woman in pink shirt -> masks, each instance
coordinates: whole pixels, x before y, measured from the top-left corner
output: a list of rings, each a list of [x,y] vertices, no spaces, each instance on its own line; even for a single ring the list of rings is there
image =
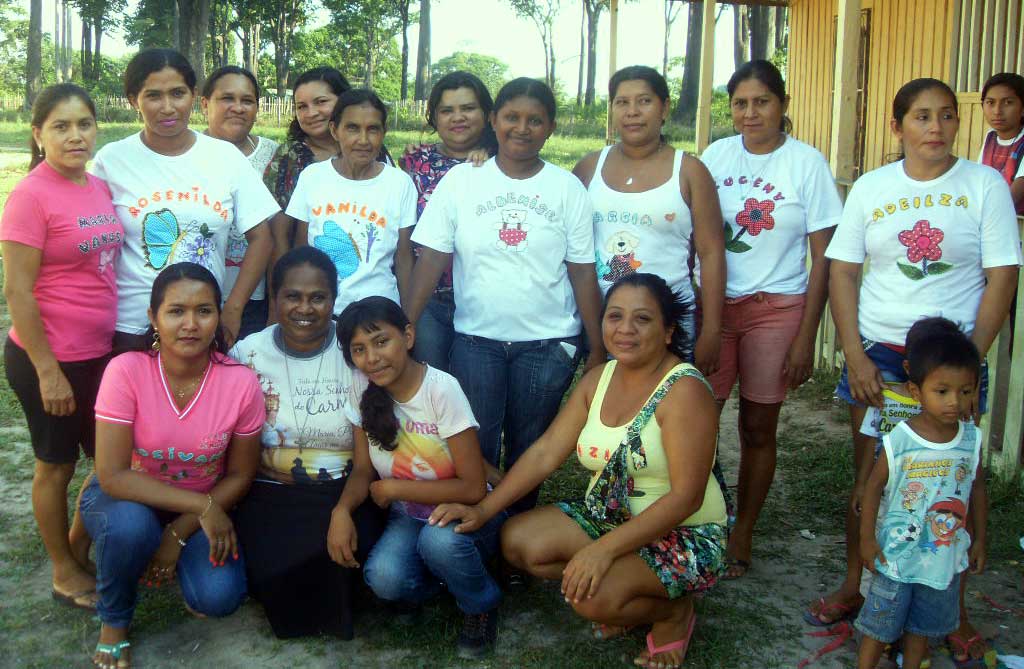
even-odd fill
[[[96,545],[98,612],[102,625],[93,663],[105,669],[128,667],[128,628],[133,617],[138,580],[157,586],[178,577],[187,607],[196,615],[225,616],[237,609],[246,595],[245,573],[233,524],[227,513],[247,491],[256,472],[260,448],[259,437],[265,417],[264,399],[255,372],[229,359],[220,325],[221,292],[213,275],[201,265],[184,262],[166,267],[155,279],[148,308],[150,350],[125,353],[113,359],[104,374],[96,402],[97,438],[96,477],[82,494],[81,510],[85,527]]]
[[[75,470],[80,445],[90,459],[94,451],[93,403],[111,348],[117,301],[114,262],[122,244],[123,230],[115,215],[107,184],[84,171],[95,144],[97,130],[94,104],[85,90],[69,83],[46,88],[33,106],[30,173],[13,189],[4,209],[0,232],[4,273],[4,289],[13,325],[4,347],[6,376],[24,411],[35,456],[32,495],[33,509],[42,539],[52,563],[52,593],[56,600],[79,608],[95,609],[95,582],[88,565],[89,540],[77,513],[69,531],[67,489]]]

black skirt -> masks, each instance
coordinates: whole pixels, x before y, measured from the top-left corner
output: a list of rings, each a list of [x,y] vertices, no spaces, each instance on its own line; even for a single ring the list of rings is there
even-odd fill
[[[249,593],[262,604],[275,635],[282,639],[325,633],[344,639],[353,638],[353,603],[361,587],[361,570],[342,567],[331,560],[327,550],[327,537],[332,511],[343,491],[346,479],[311,485],[283,484],[255,481],[235,512],[236,528],[245,553]],[[387,517],[368,498],[353,514],[358,540],[357,562],[363,564],[370,549],[382,533]]]

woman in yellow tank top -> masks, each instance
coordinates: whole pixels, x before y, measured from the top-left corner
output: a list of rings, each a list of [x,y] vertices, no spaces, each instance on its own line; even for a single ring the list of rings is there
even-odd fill
[[[648,667],[680,667],[696,622],[692,595],[710,588],[724,571],[727,515],[721,490],[713,475],[717,427],[714,399],[702,375],[677,354],[682,335],[673,327],[682,305],[662,278],[641,272],[619,280],[607,293],[602,320],[603,344],[616,359],[585,374],[548,430],[519,459],[495,490],[475,506],[439,505],[429,521],[441,525],[459,521],[456,531],[470,532],[535,488],[575,451],[584,467],[594,472],[584,501],[554,504],[514,516],[502,531],[502,551],[510,564],[543,579],[560,580],[563,596],[581,616],[591,621],[596,638],[611,638],[636,625],[651,625],[646,647],[635,659],[636,665]]]

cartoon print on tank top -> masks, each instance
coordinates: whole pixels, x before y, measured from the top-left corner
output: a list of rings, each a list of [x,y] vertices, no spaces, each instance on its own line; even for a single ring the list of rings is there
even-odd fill
[[[167,208],[147,213],[143,219],[142,225],[143,247],[147,266],[155,270],[159,270],[170,264],[183,261],[193,262],[211,269],[211,260],[215,255],[214,235],[206,223],[198,226],[195,220],[182,229],[175,214]]]
[[[527,209],[513,208],[501,210],[501,222],[494,224],[498,231],[498,240],[496,244],[499,249],[511,250],[518,252],[525,250],[528,246],[527,239],[529,224],[525,222],[528,214]]]
[[[929,221],[923,219],[917,221],[912,229],[901,231],[898,235],[898,239],[901,244],[907,247],[907,259],[911,264],[905,264],[897,261],[897,265],[902,274],[908,278],[916,281],[921,280],[929,276],[942,274],[953,269],[954,265],[946,262],[938,262],[942,256],[942,251],[939,245],[944,240],[944,233],[939,228],[932,228]],[[919,270],[916,263],[921,263]]]
[[[606,281],[613,282],[626,276],[636,273],[643,263],[635,258],[635,252],[640,243],[639,237],[627,231],[619,230],[609,237],[603,246],[609,255],[608,261],[601,263],[602,274],[601,278]]]

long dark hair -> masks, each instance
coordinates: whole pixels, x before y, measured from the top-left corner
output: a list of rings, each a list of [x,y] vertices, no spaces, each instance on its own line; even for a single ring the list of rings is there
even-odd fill
[[[410,323],[406,315],[399,305],[386,297],[373,296],[348,304],[339,317],[336,332],[345,360],[350,366],[354,367],[350,347],[352,339],[357,328],[368,334],[381,330],[381,324],[388,324],[403,331]],[[393,401],[387,390],[370,381],[360,401],[359,406],[363,430],[385,450],[394,450],[397,446],[396,442],[398,427],[394,413]]]
[[[781,73],[775,65],[766,60],[758,59],[743,64],[733,73],[727,84],[727,90],[730,102],[740,83],[751,79],[755,79],[767,88],[784,105],[787,99],[785,83]],[[779,130],[788,134],[792,132],[792,122],[784,113],[780,122]]]
[[[323,82],[329,87],[336,96],[340,96],[351,89],[351,85],[338,69],[330,67],[317,67],[306,71],[299,76],[292,85],[292,98],[294,102],[294,93],[301,85],[318,81]],[[307,136],[300,126],[296,115],[292,120],[289,126],[287,137],[290,142],[303,142]]]
[[[210,287],[214,295],[214,304],[220,317],[221,311],[222,294],[217,280],[209,270],[201,265],[191,262],[178,262],[165,267],[157,276],[153,283],[150,300],[150,309],[155,317],[164,301],[166,292],[170,285],[183,280],[190,280],[204,283]],[[215,351],[226,355],[228,348],[222,329],[218,327],[215,332],[210,352],[212,361],[224,363],[226,356],[213,356]],[[157,352],[152,349],[151,344],[154,340],[155,328],[150,324],[138,349],[155,356]]]
[[[484,127],[478,144],[487,151],[489,155],[494,155],[497,149],[497,141],[490,120],[490,115],[494,107],[494,102],[488,89],[481,79],[472,73],[460,70],[446,74],[433,85],[427,102],[426,119],[429,126],[436,131],[436,113],[442,96],[445,91],[466,88],[472,90],[484,115]]]
[[[79,86],[71,83],[64,83],[47,87],[37,97],[32,107],[31,127],[41,129],[55,107],[64,101],[74,98],[80,99],[88,108],[94,120],[96,119],[96,109],[93,101],[87,91]],[[31,158],[29,166],[29,171],[45,160],[43,149],[36,142],[34,136],[30,132],[30,144]]]
[[[137,98],[148,76],[165,68],[169,67],[175,70],[181,75],[189,89],[194,91],[197,80],[196,74],[189,62],[181,53],[172,49],[160,48],[153,48],[140,51],[131,59],[126,67],[123,79],[125,95],[130,100]]]
[[[681,320],[687,313],[690,306],[679,294],[674,292],[664,279],[654,274],[648,273],[634,273],[619,279],[609,288],[602,307],[601,316],[602,322],[611,298],[619,289],[625,286],[644,288],[651,294],[657,304],[665,326],[673,328],[668,350],[683,361],[687,361],[687,349],[688,333],[684,332],[681,325]]]

